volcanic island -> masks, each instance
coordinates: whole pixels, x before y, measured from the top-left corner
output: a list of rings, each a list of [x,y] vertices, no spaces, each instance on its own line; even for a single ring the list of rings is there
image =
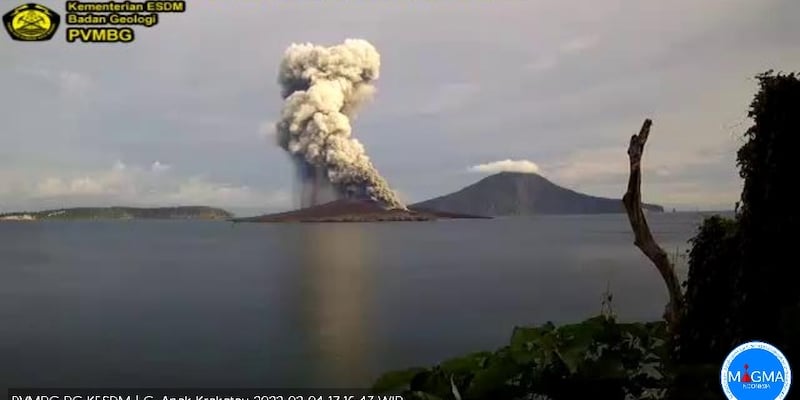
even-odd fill
[[[370,199],[345,198],[314,206],[291,211],[245,218],[235,218],[230,221],[237,222],[280,223],[295,222],[379,222],[402,221],[430,221],[442,219],[488,219],[492,217],[438,211],[412,207],[406,210],[399,208],[393,208],[387,207],[377,201]]]

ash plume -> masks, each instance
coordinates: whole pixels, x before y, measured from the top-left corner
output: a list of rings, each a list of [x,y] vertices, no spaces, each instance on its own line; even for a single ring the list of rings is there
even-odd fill
[[[362,144],[352,136],[351,120],[360,104],[369,99],[374,91],[372,82],[379,77],[380,55],[368,41],[357,39],[347,39],[343,44],[327,47],[310,44],[292,44],[286,51],[280,66],[279,81],[285,101],[279,121],[276,125],[278,144],[290,154],[297,164],[300,179],[315,187],[312,191],[316,193],[317,185],[331,184],[341,196],[368,196],[393,208],[406,208],[370,161]]]

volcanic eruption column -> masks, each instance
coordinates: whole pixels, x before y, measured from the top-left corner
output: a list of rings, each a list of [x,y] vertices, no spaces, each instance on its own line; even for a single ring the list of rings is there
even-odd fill
[[[297,164],[301,180],[310,180],[315,192],[321,183],[319,179],[326,180],[341,196],[354,195],[368,196],[393,208],[406,208],[373,165],[366,154],[364,146],[352,136],[351,119],[361,103],[369,99],[374,91],[371,82],[379,77],[380,55],[368,41],[357,39],[348,39],[342,44],[330,47],[324,47],[311,44],[292,44],[286,51],[280,66],[279,81],[285,101],[279,121],[276,125],[278,144],[290,154]]]

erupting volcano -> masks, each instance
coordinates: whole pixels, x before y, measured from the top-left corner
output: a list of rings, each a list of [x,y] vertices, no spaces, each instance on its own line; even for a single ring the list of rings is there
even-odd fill
[[[370,199],[385,205],[389,208],[406,209],[405,205],[401,202],[371,162],[362,144],[352,136],[351,120],[358,107],[370,98],[375,89],[371,83],[379,77],[380,55],[368,41],[348,38],[343,44],[327,47],[310,44],[292,44],[286,51],[280,66],[279,77],[284,103],[280,119],[276,126],[278,145],[289,153],[296,165],[301,185],[301,206],[305,207],[318,205],[328,201],[345,198]]]
[[[356,222],[379,221],[415,221],[445,218],[481,218],[467,215],[423,210],[408,210],[371,162],[362,144],[352,136],[351,120],[359,106],[370,98],[375,89],[371,83],[379,77],[380,55],[368,41],[348,38],[343,44],[327,47],[310,44],[293,44],[286,50],[280,66],[278,81],[281,86],[284,103],[280,118],[276,124],[277,144],[287,151],[295,164],[300,185],[301,209],[282,213],[232,220],[236,222]]]

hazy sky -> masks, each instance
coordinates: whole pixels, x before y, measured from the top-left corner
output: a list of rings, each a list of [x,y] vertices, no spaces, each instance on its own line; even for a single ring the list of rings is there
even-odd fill
[[[734,155],[750,122],[745,115],[756,86],[753,75],[765,70],[800,71],[800,3],[796,0],[680,0],[676,1],[556,0],[363,0],[191,0],[185,14],[164,14],[155,28],[138,27],[133,44],[66,44],[62,26],[52,42],[16,43],[3,32],[0,43],[0,210],[36,209],[77,205],[155,205],[200,204],[273,210],[292,206],[293,166],[274,142],[271,125],[282,107],[276,75],[282,53],[291,42],[338,43],[349,37],[371,41],[383,56],[376,98],[359,113],[353,132],[364,143],[375,165],[407,202],[454,191],[500,168],[535,169],[558,184],[596,195],[621,197],[627,178],[627,142],[646,116],[655,121],[645,157],[644,200],[682,209],[732,208],[741,188]],[[63,14],[64,1],[41,2]]]

